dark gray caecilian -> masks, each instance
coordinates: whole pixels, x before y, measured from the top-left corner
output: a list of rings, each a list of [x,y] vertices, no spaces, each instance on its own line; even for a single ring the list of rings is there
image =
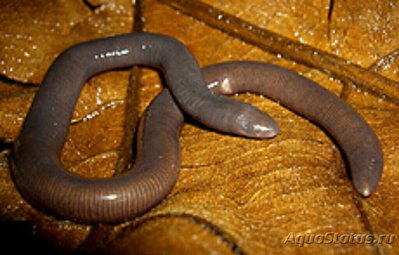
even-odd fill
[[[317,123],[330,133],[342,149],[350,164],[353,183],[357,191],[368,197],[375,189],[382,174],[383,160],[380,144],[373,131],[355,110],[333,94],[311,81],[283,68],[268,64],[255,62],[231,62],[211,66],[201,70],[194,58],[185,46],[173,38],[156,34],[139,33],[123,35],[81,43],[68,49],[57,58],[48,71],[33,102],[15,145],[13,175],[20,192],[37,207],[65,218],[86,223],[118,223],[142,214],[160,202],[170,191],[177,180],[180,166],[179,133],[184,120],[183,112],[205,125],[223,132],[254,138],[267,138],[276,136],[280,129],[273,119],[253,106],[211,93],[205,84],[216,94],[229,94],[246,91],[262,94],[275,100]],[[64,170],[60,162],[60,154],[63,147],[74,108],[84,82],[96,73],[137,64],[156,67],[163,71],[168,87],[161,92],[146,110],[139,126],[136,162],[132,169],[125,174],[105,179],[93,179],[81,177]]]

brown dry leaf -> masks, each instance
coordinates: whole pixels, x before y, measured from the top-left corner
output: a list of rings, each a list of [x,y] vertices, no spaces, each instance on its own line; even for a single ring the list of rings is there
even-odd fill
[[[133,15],[131,1],[19,1],[1,5],[0,69],[2,80],[0,87],[0,136],[3,140],[0,169],[0,216],[7,225],[19,221],[31,246],[37,248],[40,241],[50,242],[55,250],[128,254],[188,254],[355,254],[395,254],[399,252],[399,242],[375,244],[307,244],[303,247],[285,241],[290,234],[393,234],[398,236],[399,141],[398,72],[399,68],[397,59],[399,16],[397,2],[373,1],[330,1],[297,0],[293,1],[210,1],[148,0],[136,1],[136,24],[143,22],[145,31],[166,34],[179,39],[190,48],[202,66],[228,60],[258,60],[284,66],[313,80],[347,100],[372,126],[382,142],[385,160],[384,174],[377,192],[366,200],[352,190],[340,152],[327,135],[318,127],[272,101],[253,95],[240,95],[235,98],[252,104],[269,113],[279,122],[282,132],[276,139],[262,141],[233,137],[202,129],[192,123],[184,126],[181,139],[183,161],[178,183],[166,200],[147,214],[119,226],[91,227],[56,219],[33,208],[20,196],[10,177],[10,147],[17,134],[39,83],[54,57],[67,47],[78,42],[131,31]],[[92,78],[84,89],[78,103],[62,159],[70,170],[85,176],[105,177],[113,174],[123,151],[125,139],[128,72],[117,70]],[[160,88],[161,83],[156,72],[145,70],[141,76],[139,113],[143,111]],[[285,47],[235,27],[238,23],[228,15],[247,21],[245,29],[255,33],[258,27],[268,35],[284,36],[289,45]],[[208,4],[204,15],[194,4]],[[29,231],[36,233],[33,239]]]

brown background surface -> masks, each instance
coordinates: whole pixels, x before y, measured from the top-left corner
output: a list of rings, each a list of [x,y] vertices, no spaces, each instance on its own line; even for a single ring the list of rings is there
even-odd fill
[[[171,7],[175,1],[146,0],[133,2],[123,0],[63,1],[22,0],[14,1],[2,0],[0,5],[0,227],[2,248],[10,247],[16,251],[79,253],[100,252],[118,254],[393,254],[399,253],[399,193],[399,78],[398,74],[399,6],[395,1],[331,1],[296,0],[292,1],[249,1],[235,0],[203,1],[210,6],[208,14],[194,18],[199,10],[192,5],[179,11]],[[255,95],[240,95],[235,98],[252,104],[267,112],[279,122],[282,133],[275,139],[260,141],[230,136],[204,129],[193,123],[185,124],[181,135],[182,165],[178,183],[169,196],[160,205],[141,217],[117,226],[88,226],[53,217],[30,206],[19,194],[9,173],[12,146],[39,84],[54,58],[67,47],[82,41],[130,32],[134,30],[166,34],[180,40],[190,48],[202,66],[227,60],[256,60],[273,63],[291,69],[320,84],[346,100],[369,122],[382,143],[385,162],[384,173],[377,192],[365,200],[353,191],[342,156],[334,143],[319,127],[276,103]],[[62,158],[67,169],[83,176],[106,177],[122,171],[126,167],[136,111],[140,115],[162,86],[157,72],[144,68],[142,71],[118,70],[93,77],[84,88],[78,101]],[[328,232],[366,234],[396,234],[394,244],[310,244],[303,247],[293,244],[283,244],[288,234],[324,234]],[[253,35],[252,44],[247,34],[259,28],[263,32]],[[284,40],[270,40],[271,36],[283,36]],[[232,20],[229,15],[243,20]]]

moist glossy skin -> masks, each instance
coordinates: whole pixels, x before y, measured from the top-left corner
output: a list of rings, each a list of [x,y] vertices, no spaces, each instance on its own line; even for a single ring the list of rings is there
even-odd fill
[[[16,183],[23,195],[37,207],[66,218],[88,223],[102,222],[111,223],[123,221],[141,214],[160,202],[169,192],[174,185],[178,176],[180,160],[178,136],[183,119],[181,114],[170,95],[166,98],[160,96],[147,111],[139,132],[136,164],[127,174],[107,179],[93,179],[83,178],[65,171],[59,160],[68,130],[72,114],[84,82],[93,75],[111,69],[137,64],[158,67],[163,71],[170,90],[181,108],[194,118],[221,131],[258,138],[275,136],[277,124],[268,116],[252,106],[227,98],[216,97],[207,89],[198,64],[186,47],[175,39],[166,36],[154,34],[128,34],[88,42],[77,45],[63,52],[50,67],[36,95],[15,145],[14,157],[16,162],[13,171]],[[242,118],[242,113],[246,113],[248,121],[244,123],[236,120]],[[211,108],[212,114],[208,115]]]
[[[169,37],[153,34],[130,34],[88,42],[72,47],[59,56],[47,73],[26,118],[19,137],[15,144],[13,173],[17,185],[22,194],[37,207],[66,218],[87,223],[116,223],[130,219],[145,212],[162,200],[174,186],[178,176],[180,160],[178,137],[184,119],[181,110],[206,125],[224,132],[256,138],[274,137],[278,132],[278,126],[270,117],[251,106],[228,98],[215,96],[208,89],[197,63],[188,50],[179,42]],[[61,150],[64,144],[73,110],[84,82],[94,74],[115,68],[137,64],[161,67],[169,86],[154,100],[146,111],[139,128],[136,162],[133,168],[123,175],[105,179],[92,179],[80,177],[64,170],[59,160]],[[251,91],[271,97],[318,123],[331,133],[343,150],[350,163],[355,188],[366,197],[375,189],[382,172],[382,157],[379,142],[368,125],[350,106],[320,86],[285,69],[270,65],[252,62],[232,62],[206,68],[203,73],[206,79],[216,93],[223,94]]]
[[[246,91],[264,95],[277,101],[323,127],[333,138],[338,144],[344,153],[350,167],[352,181],[356,190],[361,194],[366,197],[375,191],[383,171],[383,156],[381,146],[378,139],[372,129],[354,109],[344,101],[319,85],[286,69],[274,65],[256,62],[232,62],[219,64],[205,68],[203,72],[206,79],[218,94],[228,94]]]

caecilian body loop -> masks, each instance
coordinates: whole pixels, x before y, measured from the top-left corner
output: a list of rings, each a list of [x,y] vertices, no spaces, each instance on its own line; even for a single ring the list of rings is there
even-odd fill
[[[233,94],[247,91],[257,93],[273,99],[317,123],[331,134],[341,148],[348,160],[355,189],[364,196],[370,195],[375,189],[381,176],[383,162],[380,144],[373,131],[358,113],[345,102],[317,84],[286,69],[268,64],[256,62],[232,62],[213,65],[201,70],[194,58],[185,46],[175,39],[157,34],[138,33],[123,35],[81,43],[68,49],[57,58],[49,69],[32,104],[15,145],[13,175],[19,190],[32,204],[62,217],[87,223],[115,223],[130,219],[147,211],[158,203],[170,192],[178,177],[180,163],[179,134],[184,121],[183,112],[207,126],[223,132],[254,138],[273,138],[279,131],[278,125],[271,117],[252,106],[220,95]],[[159,66],[165,77],[168,86],[157,96],[146,110],[140,123],[138,132],[136,162],[132,169],[125,174],[105,179],[93,179],[80,177],[65,170],[60,161],[60,154],[64,144],[75,105],[85,81],[97,73],[132,65]]]

